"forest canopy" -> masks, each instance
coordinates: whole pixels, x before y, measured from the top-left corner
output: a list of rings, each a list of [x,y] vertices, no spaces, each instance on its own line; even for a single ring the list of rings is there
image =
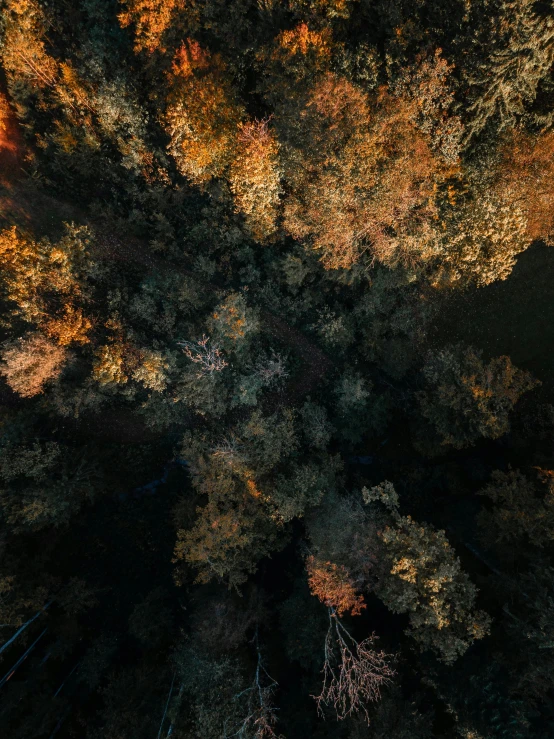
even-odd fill
[[[8,739],[295,739],[546,739],[554,734],[554,371],[550,341],[554,298],[554,1],[523,0],[3,0],[0,11],[0,733]]]

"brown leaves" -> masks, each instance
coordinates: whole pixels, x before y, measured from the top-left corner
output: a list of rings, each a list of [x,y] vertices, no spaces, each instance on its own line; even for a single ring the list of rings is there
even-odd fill
[[[90,341],[88,333],[92,327],[92,323],[88,318],[84,316],[81,309],[76,309],[69,304],[64,307],[64,312],[61,317],[49,319],[45,324],[44,329],[48,336],[56,339],[59,345],[64,346],[68,346],[73,343],[84,344]]]
[[[44,41],[48,23],[41,7],[35,0],[10,0],[5,11],[5,36],[3,50],[3,64],[10,81],[26,80],[35,87],[42,88],[50,87],[55,84],[58,74],[58,64],[54,58],[48,54]]]
[[[530,240],[543,239],[552,244],[554,237],[554,132],[548,132],[536,136],[532,136],[522,131],[513,130],[505,138],[500,151],[501,159],[498,173],[497,188],[508,193],[508,198],[524,211],[527,218],[527,235]]]
[[[331,33],[329,29],[324,29],[321,31],[311,31],[306,23],[302,23],[290,30],[282,31],[277,40],[278,46],[285,58],[289,56],[293,57],[299,55],[306,56],[310,55],[321,64],[325,64],[330,59],[331,53]]]
[[[314,248],[321,252],[321,260],[327,269],[351,268],[367,252],[375,259],[387,265],[425,261],[430,254],[436,217],[435,186],[445,175],[443,163],[433,153],[428,142],[412,121],[412,103],[392,97],[384,90],[372,101],[356,87],[342,78],[329,74],[314,89],[303,114],[306,137],[306,151],[302,153],[302,167],[291,172],[295,190],[285,205],[285,226],[294,238],[309,238]]]
[[[177,11],[186,7],[188,0],[125,0],[126,10],[118,15],[118,19],[122,28],[134,24],[135,34],[135,41],[134,48],[135,52],[145,51],[152,53],[157,50],[166,51],[163,47],[163,35],[170,26]]]

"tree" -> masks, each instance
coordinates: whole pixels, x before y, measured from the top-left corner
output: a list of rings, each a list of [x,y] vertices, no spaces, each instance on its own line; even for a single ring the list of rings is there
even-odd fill
[[[310,29],[307,23],[302,22],[289,30],[283,30],[277,37],[272,48],[263,51],[260,55],[260,60],[264,61],[267,67],[267,71],[275,77],[288,77],[299,80],[306,76],[322,71],[328,68],[331,59],[332,47],[332,38],[330,29],[314,30]],[[273,93],[278,92],[274,88]]]
[[[483,50],[486,54],[485,62],[482,58],[465,72],[472,101],[467,107],[468,121],[466,130],[468,140],[482,131],[489,120],[495,119],[500,129],[513,125],[525,112],[526,106],[534,102],[540,82],[549,75],[554,59],[554,24],[551,16],[537,13],[537,4],[531,0],[500,0],[492,24],[491,36]]]
[[[47,321],[44,327],[46,332],[50,337],[55,338],[60,346],[68,346],[74,343],[79,344],[85,344],[91,342],[88,334],[92,326],[92,322],[85,316],[80,308],[74,308],[70,303],[64,307],[64,314],[60,317],[55,317]]]
[[[259,559],[269,554],[274,545],[275,533],[272,526],[252,496],[245,494],[242,500],[233,500],[226,504],[212,499],[206,506],[197,509],[198,516],[193,528],[188,530],[178,529],[175,549],[174,562],[185,560],[197,570],[197,582],[206,583],[214,579],[226,582],[232,588],[236,589],[247,581],[248,575],[256,571]]]
[[[385,482],[369,490],[365,487],[362,491],[365,505],[383,504],[391,517],[387,526],[378,533],[384,547],[382,553],[387,563],[388,573],[379,579],[375,587],[377,595],[391,611],[398,613],[409,613],[410,633],[422,649],[430,649],[437,653],[441,661],[449,664],[465,653],[474,640],[483,638],[488,632],[490,620],[485,612],[474,610],[477,590],[461,567],[461,563],[445,536],[444,531],[437,531],[432,526],[418,524],[410,516],[402,517],[398,512],[398,497],[391,483]]]
[[[186,561],[196,569],[198,582],[206,583],[214,579],[224,580],[229,586],[235,589],[246,582],[248,575],[256,570],[258,560],[269,553],[275,544],[277,535],[275,523],[269,519],[264,503],[264,499],[257,487],[250,464],[238,451],[234,443],[216,445],[210,449],[205,439],[188,436],[185,440],[183,454],[189,460],[193,486],[199,494],[207,496],[207,504],[197,507],[195,518],[186,507],[181,514],[177,512],[178,531],[174,562]]]
[[[65,224],[65,234],[55,244],[47,239],[37,241],[22,233],[14,226],[0,232],[0,251],[2,286],[5,299],[13,305],[13,314],[22,318],[26,321],[42,325],[64,344],[74,340],[83,342],[91,324],[83,315],[77,304],[87,297],[89,291],[87,283],[94,273],[95,268],[89,254],[91,231],[86,227],[79,227],[72,224]],[[60,327],[59,321],[66,321],[66,330]],[[58,319],[53,314],[59,311],[63,318]]]
[[[237,210],[244,215],[247,227],[255,239],[262,242],[266,241],[276,230],[277,209],[279,204],[281,170],[278,159],[278,143],[270,130],[268,120],[249,122],[241,125],[238,134],[237,154],[230,167],[230,186],[234,197]]]
[[[101,385],[120,384],[124,384],[129,380],[125,365],[125,360],[126,346],[119,342],[114,342],[99,348],[93,370],[93,376]]]
[[[311,555],[307,558],[306,565],[308,576],[308,581],[311,593],[340,617],[347,611],[353,616],[359,615],[366,605],[362,596],[356,594],[355,585],[345,566],[319,560]]]
[[[169,77],[170,88],[164,120],[166,129],[171,139],[168,150],[175,159],[179,171],[193,182],[200,184],[206,183],[213,177],[221,176],[234,157],[237,129],[243,117],[242,109],[236,98],[225,64],[218,54],[211,54],[195,41],[188,38],[176,53]]]
[[[248,346],[251,339],[259,330],[258,310],[249,307],[244,294],[232,292],[214,310],[210,319],[210,329],[216,341],[219,341],[223,348],[236,353]]]
[[[513,204],[513,208],[523,211],[526,217],[526,240],[530,242],[540,238],[550,244],[554,236],[554,164],[554,132],[546,132],[533,136],[519,129],[513,129],[506,132],[499,148],[500,161],[493,173],[496,178],[495,188],[507,192],[507,200]]]
[[[341,495],[335,489],[324,496],[319,506],[309,511],[306,516],[306,526],[310,544],[310,550],[318,563],[331,563],[332,568],[337,567],[338,584],[352,594],[363,591],[373,591],[377,580],[386,574],[386,563],[382,562],[379,532],[386,522],[377,510],[375,516],[369,517],[358,499],[352,496]]]
[[[3,64],[8,74],[10,88],[15,89],[25,84],[29,87],[48,88],[55,84],[58,72],[58,64],[45,48],[45,36],[49,23],[41,6],[34,0],[8,0],[5,17],[5,35],[2,53]],[[19,96],[15,95],[13,99],[17,100]]]
[[[213,373],[222,371],[228,364],[223,357],[223,353],[217,345],[213,343],[210,344],[210,338],[203,335],[202,339],[193,342],[189,341],[184,341],[178,342],[178,346],[182,348],[186,356],[194,363],[199,365],[199,370],[200,376],[209,375]]]
[[[1,354],[3,363],[0,367],[0,372],[5,378],[9,386],[22,397],[28,398],[33,397],[42,393],[45,385],[59,376],[68,359],[67,350],[37,332],[17,341],[6,345]]]
[[[101,478],[97,465],[83,454],[77,453],[52,441],[35,443],[5,446],[0,471],[1,488],[0,493],[0,506],[11,531],[17,533],[28,531],[37,531],[48,526],[60,526],[68,522],[71,517],[84,503],[93,499],[96,495]]]
[[[431,261],[430,283],[439,288],[463,288],[470,285],[481,287],[508,278],[516,263],[516,257],[530,246],[531,240],[528,235],[528,220],[525,208],[512,190],[501,187],[492,187],[488,181],[484,186],[473,185],[473,195],[457,204],[454,191],[452,203],[445,214],[444,229],[436,253]]]
[[[359,373],[348,369],[339,378],[334,389],[334,397],[336,410],[340,424],[341,436],[350,441],[360,441],[363,434],[375,416],[379,417],[379,400],[373,390],[371,382]],[[373,413],[377,409],[377,414]]]
[[[302,463],[290,462],[286,473],[277,475],[274,483],[267,481],[263,488],[267,496],[269,504],[274,510],[273,514],[277,520],[287,522],[305,515],[309,510],[320,503],[324,497],[333,493],[337,486],[337,477],[343,467],[339,455],[326,457],[323,461],[313,460]]]
[[[418,54],[414,68],[403,68],[398,76],[391,84],[392,91],[397,95],[413,101],[414,105],[412,115],[414,122],[421,131],[430,136],[433,148],[442,156],[445,161],[453,165],[458,162],[462,144],[463,126],[459,117],[451,114],[454,103],[454,93],[449,87],[450,75],[454,67],[443,58],[441,49],[436,49],[434,54]]]
[[[134,26],[134,35],[135,39],[134,48],[135,52],[146,51],[150,54],[157,50],[165,52],[163,42],[164,34],[176,21],[176,16],[179,12],[191,10],[192,3],[188,0],[122,0],[126,9],[117,16],[122,27]]]
[[[509,415],[521,395],[535,387],[539,383],[528,373],[515,367],[507,356],[498,357],[485,364],[479,352],[472,348],[460,346],[446,346],[435,354],[430,354],[422,370],[427,388],[418,392],[419,407],[424,418],[432,425],[441,445],[462,448],[472,445],[481,438],[496,439],[509,431]]]
[[[478,520],[484,540],[496,544],[504,542],[511,545],[525,540],[534,546],[545,547],[554,539],[554,472],[538,470],[539,485],[518,470],[510,470],[508,472],[496,471],[492,473],[490,483],[480,491],[480,495],[486,496],[493,504],[492,509],[484,508],[479,515]]]
[[[169,710],[175,725],[184,729],[187,735],[195,739],[219,739],[232,736],[233,727],[240,726],[244,718],[244,701],[234,698],[250,687],[245,683],[243,670],[237,659],[227,654],[215,657],[207,653],[189,640],[178,645],[174,657],[178,678],[183,687],[181,695],[187,698],[186,711],[180,711],[181,698],[177,696]],[[245,736],[255,737],[254,732]]]
[[[370,258],[391,266],[403,263],[416,264],[427,261],[434,253],[436,238],[435,222],[436,218],[435,195],[439,183],[445,176],[444,165],[432,152],[429,142],[413,123],[412,103],[393,97],[383,88],[372,101],[362,90],[343,78],[328,73],[312,90],[301,117],[306,139],[304,152],[298,152],[291,163],[297,171],[284,170],[295,189],[285,203],[285,227],[294,238],[307,239],[320,254],[324,266],[329,269],[350,268],[367,252]]]
[[[252,685],[246,688],[235,696],[235,700],[246,698],[245,716],[238,724],[238,728],[225,729],[225,739],[231,739],[231,737],[261,739],[284,739],[275,733],[275,726],[277,722],[276,710],[273,704],[273,696],[278,684],[269,674],[266,668],[259,642],[257,626],[253,640],[257,655],[257,662]]]
[[[274,113],[273,121],[279,142],[283,171],[287,180],[301,164],[295,150],[302,149],[303,144],[310,138],[301,117],[309,100],[310,90],[323,73],[330,70],[334,46],[331,31],[328,27],[315,28],[302,21],[293,28],[281,31],[271,44],[261,48],[257,55],[257,68],[260,89]]]

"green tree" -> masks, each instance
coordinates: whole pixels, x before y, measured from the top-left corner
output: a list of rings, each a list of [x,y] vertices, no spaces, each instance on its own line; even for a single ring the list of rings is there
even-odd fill
[[[448,346],[429,356],[422,370],[427,389],[418,392],[418,400],[421,413],[431,426],[436,435],[439,444],[459,448],[470,446],[483,437],[495,439],[510,431],[509,415],[521,395],[530,390],[539,383],[528,373],[515,367],[507,356],[494,358],[486,364],[477,350],[459,345]]]
[[[496,471],[492,473],[490,483],[479,492],[492,502],[492,508],[485,508],[479,513],[478,521],[484,540],[496,544],[506,543],[510,545],[524,541],[534,546],[545,547],[554,539],[554,494],[553,473],[540,471],[536,482],[518,470],[509,470],[508,472]]]
[[[477,590],[461,567],[460,561],[446,538],[444,531],[438,531],[429,525],[418,524],[410,516],[402,517],[398,511],[398,497],[391,483],[386,482],[369,490],[365,487],[362,492],[366,505],[384,504],[391,517],[390,523],[378,534],[384,546],[382,553],[386,560],[388,573],[377,582],[376,591],[379,597],[393,612],[409,614],[410,624],[409,632],[422,649],[432,649],[444,663],[451,663],[465,653],[474,640],[483,638],[488,632],[490,619],[484,612],[475,609]]]

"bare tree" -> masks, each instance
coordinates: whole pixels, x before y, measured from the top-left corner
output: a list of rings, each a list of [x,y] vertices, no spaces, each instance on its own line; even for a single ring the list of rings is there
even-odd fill
[[[213,374],[214,372],[223,370],[228,364],[225,360],[219,347],[215,344],[210,344],[210,337],[203,335],[202,339],[194,342],[188,341],[177,342],[177,345],[181,347],[188,358],[193,362],[200,365],[199,377]]]
[[[264,384],[269,386],[278,383],[287,378],[289,374],[286,368],[286,361],[281,354],[272,351],[271,356],[267,359],[258,361],[254,368],[256,373],[260,378]]]
[[[265,668],[258,638],[258,629],[257,627],[253,641],[255,645],[257,654],[257,664],[253,682],[250,686],[234,697],[237,701],[244,697],[247,697],[247,714],[235,732],[229,733],[225,730],[225,739],[236,737],[240,739],[281,739],[274,729],[277,720],[276,711],[272,701],[273,695],[278,684],[269,674]]]
[[[354,638],[343,625],[337,615],[334,608],[329,608],[329,627],[325,641],[325,660],[323,670],[324,679],[321,694],[314,697],[317,703],[319,714],[324,715],[323,706],[330,706],[335,710],[337,718],[341,720],[361,710],[369,724],[369,715],[366,707],[367,703],[379,700],[382,686],[390,683],[395,672],[389,663],[390,657],[383,652],[378,652],[374,649],[375,635],[358,642]]]

